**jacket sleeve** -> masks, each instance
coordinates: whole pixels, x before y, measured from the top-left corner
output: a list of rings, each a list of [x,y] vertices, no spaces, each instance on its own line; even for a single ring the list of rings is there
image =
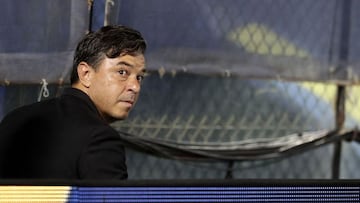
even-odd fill
[[[23,146],[28,143],[25,141],[28,140],[26,136],[29,132],[23,129],[28,121],[29,114],[26,108],[24,106],[23,108],[19,108],[7,114],[2,120],[0,124],[0,178],[7,176],[15,171],[13,169],[19,164],[19,160],[22,156],[21,149],[19,151],[17,147]]]
[[[126,162],[125,149],[119,135],[115,130],[111,129],[102,129],[100,130],[94,130],[90,140],[83,150],[79,158],[78,165],[78,171],[80,179],[115,179],[122,180],[128,178]]]

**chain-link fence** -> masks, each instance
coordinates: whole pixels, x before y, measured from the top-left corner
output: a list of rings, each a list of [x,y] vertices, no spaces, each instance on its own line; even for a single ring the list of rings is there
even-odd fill
[[[236,143],[247,139],[249,146],[257,140],[262,138],[271,139],[304,132],[325,129],[333,129],[335,124],[334,103],[336,86],[313,83],[301,83],[255,80],[241,80],[234,78],[209,77],[189,75],[166,76],[160,77],[155,75],[147,78],[144,87],[139,103],[127,121],[116,123],[116,127],[119,131],[142,137],[171,140],[179,144],[184,143],[192,144],[196,143],[207,144]],[[223,161],[171,161],[171,159],[157,158],[133,151],[129,154],[128,161],[129,167],[136,169],[130,178],[225,178],[231,169],[232,178],[331,178],[334,148],[331,144],[296,153],[293,155],[271,159],[238,161],[233,162],[229,160]]]
[[[317,1],[303,0],[186,0],[182,1],[170,0],[105,0],[94,1],[92,30],[104,23],[125,24],[139,29],[148,41],[147,66],[149,73],[144,82],[139,101],[127,120],[114,123],[114,127],[127,144],[127,162],[130,179],[139,179],[232,178],[236,179],[275,178],[283,179],[300,178],[308,179],[359,178],[357,170],[359,165],[360,147],[354,140],[358,139],[356,128],[360,121],[360,90],[357,85],[359,73],[360,51],[356,41],[360,35],[357,24],[359,1],[321,0]],[[43,99],[40,82],[36,83],[39,78],[30,76],[30,85],[11,85],[13,81],[3,82],[10,85],[2,87],[3,113],[22,105]],[[69,68],[59,66],[60,78],[48,80],[50,97],[58,96],[66,85],[64,76]],[[40,78],[47,78],[46,74],[37,69],[42,74]],[[102,18],[94,14],[103,11]]]

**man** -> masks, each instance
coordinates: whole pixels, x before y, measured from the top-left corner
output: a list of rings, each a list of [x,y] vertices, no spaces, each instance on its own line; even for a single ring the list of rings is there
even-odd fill
[[[145,71],[145,61],[144,54],[146,47],[146,43],[139,32],[131,28],[123,26],[106,26],[97,31],[86,35],[79,43],[75,53],[72,72],[70,81],[71,87],[65,89],[61,96],[33,104],[18,108],[7,115],[0,125],[0,178],[33,179],[126,179],[128,175],[125,160],[125,151],[118,134],[109,124],[117,120],[125,119],[137,101]]]

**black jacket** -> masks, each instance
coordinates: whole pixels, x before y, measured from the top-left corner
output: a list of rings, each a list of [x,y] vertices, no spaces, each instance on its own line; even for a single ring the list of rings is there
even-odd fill
[[[103,121],[95,106],[88,96],[80,90],[68,87],[60,97],[47,100],[18,108],[7,115],[2,121],[0,125],[0,178],[35,179],[127,179],[127,170],[125,162],[125,152],[124,147],[118,134],[113,128]]]

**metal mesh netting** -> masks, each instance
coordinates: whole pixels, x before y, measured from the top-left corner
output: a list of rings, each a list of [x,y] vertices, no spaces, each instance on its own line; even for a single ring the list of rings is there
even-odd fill
[[[360,120],[358,78],[359,63],[357,39],[360,35],[357,23],[359,2],[355,1],[321,0],[317,1],[303,0],[265,0],[222,0],[180,0],[115,0],[111,1],[101,0],[94,2],[91,30],[108,23],[129,25],[141,31],[148,42],[149,47],[146,57],[149,74],[145,80],[137,106],[126,121],[120,121],[113,124],[120,134],[125,134],[139,145],[128,144],[127,161],[130,179],[211,178],[334,178],[334,164],[339,166],[341,178],[358,178],[359,145],[355,142],[344,142],[340,151],[336,144],[338,140],[332,140],[319,136],[335,129],[348,130],[356,129]],[[38,44],[28,44],[26,51],[12,44],[15,38],[0,40],[1,59],[0,66],[0,80],[7,85],[0,89],[3,114],[19,106],[58,95],[66,85],[71,61],[70,53],[74,50],[75,41],[84,34],[88,18],[87,1],[67,1],[63,4],[57,1],[44,3],[45,13],[38,14],[33,23],[41,28],[40,33],[44,38],[28,35],[25,41],[35,40]],[[189,147],[216,149],[212,155],[227,155],[217,159],[189,152],[200,152]],[[40,82],[49,82],[50,97],[44,98]],[[60,10],[44,24],[42,16],[51,15],[53,8]],[[3,28],[13,24],[18,25],[15,17],[12,21],[0,21]],[[344,126],[339,125],[339,113],[343,109],[345,114]],[[20,28],[30,21],[19,13]],[[339,151],[343,152],[340,162],[333,161]],[[345,100],[346,110],[339,105],[339,97]],[[339,86],[346,89],[346,95],[339,95]],[[36,1],[29,1],[26,5],[36,5]],[[335,137],[340,137],[340,131],[336,131]],[[8,38],[11,32],[3,31]],[[7,7],[16,5],[7,2]],[[252,155],[263,151],[260,156]],[[79,6],[81,12],[75,12]],[[46,39],[43,45],[40,39]],[[276,153],[269,153],[273,148]],[[267,148],[270,144],[275,146]]]
[[[247,80],[239,80],[235,78],[207,77],[188,75],[178,75],[174,77],[170,75],[166,75],[161,78],[157,75],[152,75],[146,78],[140,99],[129,119],[115,124],[117,129],[138,136],[158,138],[175,141],[179,143],[212,143],[235,142],[243,140],[254,140],[258,138],[277,138],[294,133],[329,128],[333,128],[334,123],[333,103],[335,98],[333,85],[328,86],[314,83],[291,83],[275,81]],[[333,148],[324,146],[323,148],[308,151],[303,154],[298,154],[287,159],[278,159],[235,162],[233,169],[233,177],[240,178],[330,178],[331,170],[331,155]],[[146,170],[136,170],[141,173],[132,174],[130,178],[224,178],[228,168],[228,162],[172,161],[168,159],[150,157],[140,153],[130,152],[127,163],[134,168],[146,167]],[[317,92],[318,96],[313,93]]]
[[[332,107],[329,103],[311,94],[311,85],[307,88],[295,84],[272,81],[246,80],[239,80],[235,78],[207,77],[189,75],[175,76],[166,76],[161,79],[156,76],[148,77],[144,85],[144,89],[136,108],[133,112],[134,117],[121,123],[121,130],[141,136],[187,142],[211,142],[218,141],[229,142],[244,139],[267,137],[273,137],[306,131],[329,128],[333,128],[333,113]],[[334,98],[332,94],[327,96]],[[314,106],[319,106],[315,110]]]

